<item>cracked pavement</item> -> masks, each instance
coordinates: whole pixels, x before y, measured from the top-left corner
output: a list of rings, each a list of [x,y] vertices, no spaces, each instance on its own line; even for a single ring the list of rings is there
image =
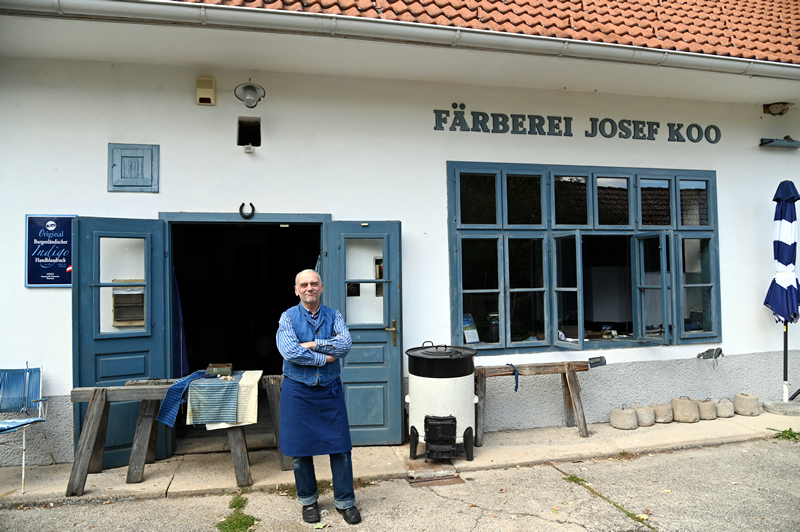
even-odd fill
[[[461,476],[462,483],[415,487],[405,480],[381,480],[357,489],[357,504],[365,520],[358,526],[347,525],[334,510],[331,492],[321,494],[322,523],[333,529],[389,530],[414,532],[461,531],[530,531],[665,532],[800,531],[800,444],[774,440],[759,440],[701,448],[516,467],[465,472]],[[212,495],[199,497],[109,501],[38,508],[0,510],[0,529],[20,531],[61,530],[125,531],[142,530],[186,531],[214,531],[214,525],[229,513],[230,495]],[[297,501],[285,495],[253,491],[245,494],[249,502],[243,511],[259,519],[255,530],[286,532],[315,530],[313,525],[302,522]],[[639,522],[633,518],[644,515],[647,519]]]

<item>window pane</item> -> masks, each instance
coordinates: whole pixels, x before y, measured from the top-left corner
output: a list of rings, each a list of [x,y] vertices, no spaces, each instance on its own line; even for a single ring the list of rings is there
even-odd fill
[[[670,191],[670,180],[641,179],[641,202],[642,224],[646,226],[667,226],[671,225]]]
[[[693,239],[683,238],[683,264],[684,284],[707,284],[711,283],[711,266],[710,239]]]
[[[509,238],[509,266],[510,284],[511,288],[540,288],[544,286],[544,282],[542,248],[542,239],[531,239]]]
[[[692,287],[684,289],[684,330],[690,333],[709,332],[713,332],[712,291],[711,287]]]
[[[554,181],[555,201],[555,223],[562,225],[587,225],[588,221],[587,208],[587,178],[583,176],[557,176]]]
[[[708,198],[707,183],[704,181],[686,180],[681,180],[679,185],[680,191],[681,213],[681,224],[687,226],[705,226],[709,224],[708,211]]]
[[[480,342],[485,343],[495,343],[499,342],[499,327],[498,294],[463,294],[463,308],[465,315],[470,313],[476,326]]]
[[[559,339],[564,340],[561,336],[562,333],[568,341],[578,341],[579,330],[578,321],[579,317],[577,292],[558,292],[556,298],[558,327],[559,335]]]
[[[345,243],[345,273],[347,280],[381,279],[383,275],[383,239],[346,238]],[[347,286],[345,315],[347,324],[364,323],[376,324],[384,322],[384,308],[383,285],[376,283],[361,283],[347,282]]]
[[[511,325],[511,342],[538,341],[545,340],[544,308],[544,292],[516,292],[511,294],[510,299]]]
[[[616,178],[598,177],[597,184],[598,220],[600,225],[629,225],[628,179],[622,178]]]
[[[601,338],[603,329],[607,326],[621,335],[632,333],[632,292],[630,236],[594,235],[583,233],[582,246],[584,327],[587,339]]]
[[[575,242],[576,236],[570,236],[555,238],[556,254],[556,275],[557,287],[577,288],[577,262]]]
[[[540,176],[515,176],[509,175],[507,178],[507,188],[506,193],[507,201],[508,223],[513,224],[538,225],[542,225],[542,218]]]
[[[644,320],[644,328],[645,336],[662,336],[664,332],[664,325],[662,301],[662,289],[647,289],[642,291],[643,297],[642,303],[644,312],[643,316]]]
[[[470,175],[460,175],[460,215],[462,224],[497,224],[496,209],[495,175]]]
[[[99,279],[101,283],[122,282],[131,282],[131,280],[145,280],[145,238],[126,238],[100,237],[99,242],[99,252],[100,268]]]
[[[466,290],[498,289],[498,272],[497,249],[498,241],[495,237],[491,239],[462,239],[462,288]]]

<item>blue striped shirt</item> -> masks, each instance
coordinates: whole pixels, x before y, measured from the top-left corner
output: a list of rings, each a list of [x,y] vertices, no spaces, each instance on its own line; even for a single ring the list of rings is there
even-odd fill
[[[299,365],[322,367],[326,362],[326,355],[330,355],[336,358],[341,358],[347,355],[352,345],[352,340],[342,314],[334,309],[333,337],[327,339],[315,338],[316,347],[313,351],[301,346],[291,319],[284,311],[279,321],[279,329],[277,333],[277,347],[285,359]],[[319,310],[315,315],[311,315],[316,323],[319,318]]]

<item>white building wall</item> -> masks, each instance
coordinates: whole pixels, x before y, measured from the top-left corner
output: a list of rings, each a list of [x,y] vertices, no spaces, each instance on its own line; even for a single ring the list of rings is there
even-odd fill
[[[260,213],[330,213],[334,220],[401,220],[403,235],[403,345],[409,349],[427,340],[450,344],[446,174],[447,160],[716,170],[721,274],[723,350],[726,356],[770,353],[743,358],[736,366],[740,375],[718,390],[692,384],[696,396],[730,395],[744,391],[780,396],[782,332],[762,303],[772,275],[772,196],[780,180],[798,180],[798,151],[758,148],[760,137],[800,136],[800,109],[778,117],[763,114],[759,106],[554,91],[542,91],[186,67],[2,59],[0,65],[0,224],[0,246],[7,254],[0,264],[0,366],[43,365],[45,394],[65,399],[59,416],[69,416],[68,394],[73,384],[71,289],[24,288],[25,214],[71,214],[104,217],[157,218],[160,212],[236,212],[241,202],[252,203]],[[691,345],[575,353],[551,353],[477,358],[478,365],[566,360],[602,354],[610,365],[582,375],[589,423],[608,419],[606,406],[643,401],[625,386],[615,387],[612,395],[590,385],[600,374],[639,368],[632,377],[648,383],[654,375],[673,382],[671,364],[710,365],[693,357],[708,346]],[[468,111],[572,116],[573,138],[434,131],[434,109],[451,109],[451,103],[464,103]],[[159,144],[160,156],[160,193],[107,193],[107,143]],[[494,430],[560,423],[560,390],[548,391],[543,376],[523,393],[489,398],[487,429]],[[658,121],[661,125],[656,142],[584,137],[590,117]],[[719,144],[667,143],[667,122],[718,126],[723,135]],[[261,117],[262,146],[249,155],[235,143],[238,116]],[[248,109],[232,95],[235,86],[250,79],[268,92],[255,109]],[[195,78],[216,78],[217,106],[195,105]],[[532,421],[518,406],[534,401],[547,403],[553,414]],[[61,455],[59,460],[71,459],[71,433]],[[790,334],[791,348],[800,346],[798,336]],[[797,376],[797,352],[789,366]],[[663,393],[679,393],[678,386],[667,386]],[[490,394],[504,383],[489,383]],[[667,368],[649,375],[650,367]],[[726,360],[714,371],[725,372]]]

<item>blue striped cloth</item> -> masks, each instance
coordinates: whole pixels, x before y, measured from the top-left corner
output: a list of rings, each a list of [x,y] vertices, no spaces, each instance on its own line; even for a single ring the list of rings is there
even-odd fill
[[[774,233],[773,250],[775,262],[776,273],[769,287],[764,304],[773,312],[776,322],[785,322],[796,323],[800,317],[800,285],[796,276],[797,222],[795,203],[800,197],[792,181],[785,181],[780,184],[773,200],[776,204],[774,223]]]
[[[183,398],[191,381],[201,378],[206,374],[205,370],[198,370],[187,376],[177,380],[170,386],[162,402],[156,420],[170,427],[173,427],[177,416],[180,404],[187,401]]]
[[[234,380],[222,380],[218,378],[212,378],[200,379],[192,382],[189,387],[188,400],[187,424],[230,423],[236,423],[238,399],[238,386],[243,374],[242,370],[233,373]]]

